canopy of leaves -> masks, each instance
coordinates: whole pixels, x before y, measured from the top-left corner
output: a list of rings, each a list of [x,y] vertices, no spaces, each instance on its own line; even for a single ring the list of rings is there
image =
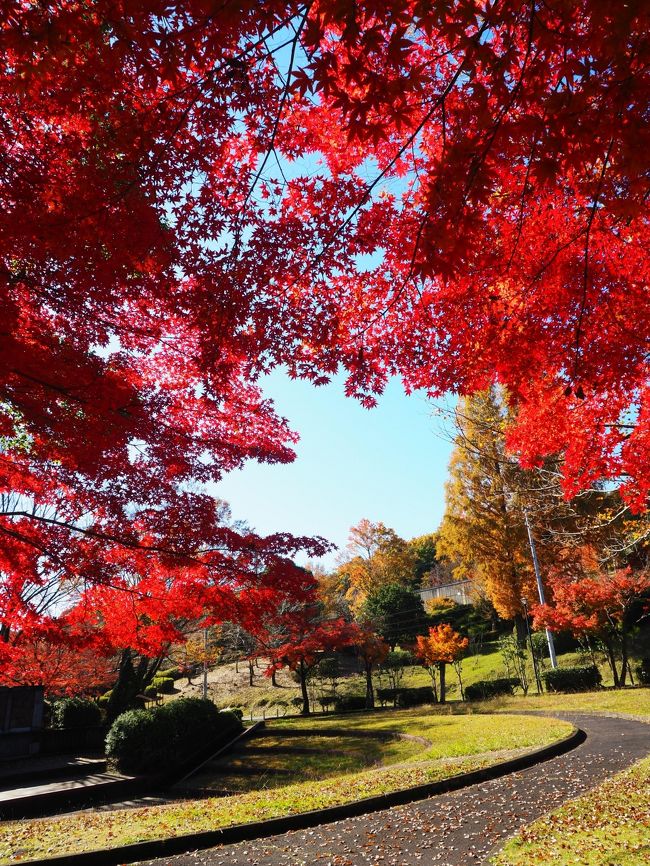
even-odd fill
[[[422,600],[419,593],[408,587],[398,584],[386,584],[381,586],[368,596],[360,612],[360,619],[371,624],[378,634],[393,648],[396,644],[412,643],[418,635],[426,630],[426,617]]]
[[[205,487],[249,459],[286,463],[295,438],[256,385],[258,375],[281,363],[294,375],[322,383],[341,366],[347,373],[347,392],[370,406],[394,373],[411,389],[470,393],[498,379],[521,408],[508,432],[509,445],[531,466],[547,453],[565,452],[564,487],[569,494],[601,477],[623,478],[623,493],[635,508],[645,508],[650,484],[647,354],[649,334],[647,179],[648,159],[648,4],[579,0],[569,3],[390,0],[247,0],[215,10],[203,0],[163,0],[117,6],[109,0],[33,4],[7,1],[0,26],[0,115],[0,306],[4,317],[0,343],[0,570],[3,576],[0,621],[14,631],[52,621],[33,595],[57,576],[80,591],[91,585],[127,594],[135,589],[124,573],[150,576],[156,587],[136,587],[139,598],[155,600],[160,587],[180,586],[172,598],[226,619],[240,606],[244,618],[262,610],[258,593],[299,592],[304,577],[287,562],[300,547],[318,556],[324,543],[280,535],[265,539],[229,525]],[[155,627],[167,632],[178,611],[157,609]],[[137,637],[138,616],[125,629]]]

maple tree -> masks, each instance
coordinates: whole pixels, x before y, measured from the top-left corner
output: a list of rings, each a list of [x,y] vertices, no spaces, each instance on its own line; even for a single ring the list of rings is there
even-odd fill
[[[389,646],[382,638],[369,629],[363,629],[359,635],[357,645],[357,653],[363,664],[366,681],[366,708],[370,709],[374,708],[374,690],[372,676],[373,668],[383,663],[386,659],[389,653]]]
[[[600,570],[593,555],[587,552],[572,569],[557,568],[550,576],[553,598],[551,603],[537,606],[533,611],[535,627],[570,631],[578,637],[596,639],[602,643],[612,674],[615,687],[624,686],[629,672],[629,633],[635,626],[650,615],[650,570],[621,569],[609,572]]]
[[[461,635],[453,629],[451,625],[442,623],[429,629],[429,633],[425,636],[421,635],[417,637],[415,652],[429,672],[435,697],[438,693],[435,677],[435,672],[437,667],[440,683],[440,688],[439,692],[440,702],[445,703],[446,679],[446,664],[459,663],[469,644],[469,639]],[[462,697],[462,683],[459,666],[456,668]]]
[[[403,377],[407,389],[472,392],[499,378],[519,407],[507,442],[531,466],[545,453],[565,452],[564,487],[569,494],[601,477],[623,479],[622,493],[637,510],[646,507],[650,481],[647,358],[649,307],[647,287],[648,8],[641,3],[416,0],[249,0],[215,10],[203,0],[160,0],[130,5],[107,0],[33,4],[5,0],[0,26],[2,134],[0,138],[0,438],[1,622],[9,628],[36,611],[31,592],[60,571],[76,585],[119,585],[127,562],[183,583],[186,593],[217,611],[232,587],[245,606],[248,587],[299,589],[303,577],[285,564],[301,546],[317,557],[322,542],[234,531],[222,518],[207,486],[247,460],[290,461],[294,436],[255,384],[260,374],[278,364],[319,384],[341,367],[348,372],[347,391],[370,405],[393,373]]]
[[[360,631],[356,624],[346,622],[341,618],[333,620],[323,620],[319,606],[313,603],[307,603],[293,608],[282,615],[284,642],[273,647],[273,659],[264,673],[270,677],[274,671],[287,667],[297,675],[301,690],[302,704],[301,714],[306,715],[310,714],[310,704],[307,684],[308,676],[322,658],[323,654],[347,646],[355,645],[359,641]]]

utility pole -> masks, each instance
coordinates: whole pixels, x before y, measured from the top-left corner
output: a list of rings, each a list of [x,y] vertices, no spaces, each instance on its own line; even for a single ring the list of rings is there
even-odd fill
[[[532,558],[537,585],[540,604],[545,604],[545,595],[538,562],[535,543],[527,512],[528,511],[524,510],[524,515]],[[557,669],[558,665],[555,650],[553,634],[550,629],[545,628],[549,652],[550,661],[553,669]]]

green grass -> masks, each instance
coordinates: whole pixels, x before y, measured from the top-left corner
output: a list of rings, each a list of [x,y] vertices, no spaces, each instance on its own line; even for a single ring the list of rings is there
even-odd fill
[[[650,862],[650,757],[602,784],[586,795],[570,802],[520,831],[492,861],[499,866],[519,866],[548,863],[557,866],[633,866]]]
[[[418,756],[422,749],[421,743],[403,739],[383,741],[352,736],[327,737],[315,736],[263,736],[248,743],[235,753],[209,765],[190,779],[186,787],[188,791],[200,789],[231,793],[237,793],[264,788],[268,789],[285,786],[290,783],[322,779],[353,772],[366,768],[409,760]],[[248,772],[243,776],[239,772],[242,768]],[[273,751],[279,747],[283,748],[281,752]],[[294,753],[285,750],[296,748]]]
[[[426,738],[430,746],[418,742],[416,751],[409,740],[370,741],[380,747],[382,767],[340,774],[340,768],[333,768],[334,775],[327,779],[303,781],[267,790],[254,790],[230,796],[178,801],[168,805],[101,812],[88,812],[53,818],[0,823],[0,863],[48,857],[213,829],[336,805],[443,778],[488,765],[524,749],[545,744],[568,734],[570,726],[563,722],[541,718],[503,715],[495,716],[478,715],[446,716],[419,710],[345,718],[345,727],[353,730],[368,727],[378,730],[391,730]],[[304,720],[300,725],[341,724],[341,719],[325,719]],[[324,749],[331,750],[332,738],[322,738]]]
[[[586,711],[630,715],[645,720],[650,717],[650,688],[631,688],[622,690],[604,689],[587,693],[565,694],[547,694],[540,696],[530,694],[526,697],[506,697],[494,699],[474,706],[476,710],[490,712],[517,709],[559,711]]]

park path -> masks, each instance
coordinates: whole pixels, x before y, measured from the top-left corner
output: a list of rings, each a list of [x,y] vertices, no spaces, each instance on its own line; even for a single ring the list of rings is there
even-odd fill
[[[581,727],[588,734],[585,743],[569,753],[520,772],[459,791],[434,797],[427,800],[325,825],[310,830],[293,832],[265,839],[148,861],[149,866],[305,866],[424,866],[477,866],[488,863],[489,855],[520,827],[586,791],[650,753],[650,724],[629,719],[574,713],[551,713]]]

